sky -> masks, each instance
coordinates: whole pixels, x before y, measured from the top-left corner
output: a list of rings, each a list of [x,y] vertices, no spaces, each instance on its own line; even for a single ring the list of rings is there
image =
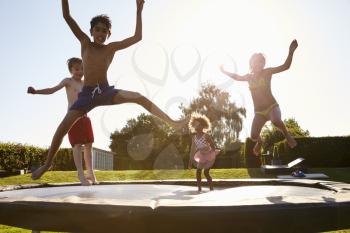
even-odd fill
[[[233,81],[219,72],[218,66],[223,63],[227,69],[242,74],[249,72],[248,60],[255,51],[265,53],[268,67],[282,65],[286,58],[290,42],[296,38],[299,43],[291,69],[274,76],[272,82],[273,93],[280,105],[283,119],[294,117],[302,128],[309,130],[312,136],[341,136],[350,134],[350,111],[348,106],[350,79],[348,72],[350,65],[350,0],[216,0],[146,0],[143,13],[143,41],[116,54],[108,72],[109,83],[120,89],[137,91],[149,98],[173,118],[178,119],[182,113],[178,110],[179,103],[187,104],[198,95],[201,84],[210,82],[231,93],[231,101],[247,109],[247,116],[241,136],[242,141],[249,136],[251,122],[254,115],[253,105],[247,84]],[[0,79],[1,85],[0,142],[12,142],[45,147],[49,147],[55,130],[67,112],[67,101],[64,89],[50,96],[26,95],[27,86],[32,86],[38,89],[55,86],[64,78],[70,76],[65,62],[69,57],[80,57],[80,46],[62,17],[61,1],[38,0],[34,1],[12,0],[0,0],[0,19],[2,31],[0,38]],[[136,13],[136,1],[130,0],[70,0],[71,15],[88,35],[90,18],[99,14],[108,14],[112,20],[112,35],[109,41],[117,41],[133,35],[135,29]],[[123,127],[128,119],[137,117],[140,113],[145,112],[140,106],[128,104],[117,106],[96,108],[89,115],[92,121],[95,137],[94,147],[105,149],[109,148],[111,133]],[[63,141],[62,147],[70,147],[67,137]]]

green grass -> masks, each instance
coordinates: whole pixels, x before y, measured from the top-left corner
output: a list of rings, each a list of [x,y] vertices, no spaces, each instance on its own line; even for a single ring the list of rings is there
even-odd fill
[[[97,171],[96,176],[99,181],[114,181],[137,180],[154,180],[177,179],[195,179],[195,169],[190,170],[180,170],[176,171],[172,170],[158,170],[150,171],[152,170],[130,171]],[[216,169],[211,170],[212,177],[218,179],[234,179],[257,178],[273,178],[275,177],[261,173],[260,169],[243,169]],[[40,179],[34,183],[55,183],[78,182],[77,176],[77,172],[48,172]],[[350,168],[339,168],[335,169],[331,168],[319,168],[310,170],[309,172],[318,173],[324,173],[330,177],[330,180],[350,183]],[[0,179],[0,185],[30,184],[33,183],[28,173],[27,175],[9,177]],[[31,233],[31,231],[2,225],[0,225],[0,233]],[[342,230],[340,231],[330,231],[333,233],[350,233],[350,230]]]
[[[195,170],[193,169],[191,170],[142,170],[138,171],[134,170],[130,171],[97,171],[96,174],[98,180],[103,181],[114,181],[137,180],[154,180],[177,179],[195,179]],[[236,178],[268,178],[274,176],[270,176],[262,174],[259,169],[221,169],[219,170],[212,170],[211,175],[215,178],[223,179]],[[78,182],[77,176],[77,172],[72,171],[64,172],[58,171],[60,172],[55,171],[53,172],[48,172],[39,180],[34,183],[55,183],[74,182]],[[25,174],[27,175],[8,177],[0,179],[0,185],[27,184],[33,183],[30,177],[30,174]]]
[[[134,170],[130,171],[97,171],[96,174],[98,180],[103,181],[114,181],[137,180],[153,180],[176,179],[195,179],[195,169],[190,170],[142,170],[138,171]],[[239,169],[214,169],[210,171],[213,178],[222,179],[229,179],[236,178],[234,179],[257,178],[274,178],[274,176],[262,174],[260,169],[248,169],[243,168]],[[73,171],[65,172],[58,171],[60,172],[48,172],[38,181],[35,183],[55,183],[74,182],[78,182],[77,173]],[[350,168],[315,168],[310,170],[311,173],[324,173],[330,177],[330,180],[350,183]],[[28,173],[27,175],[9,177],[0,179],[0,185],[29,184],[33,183]]]

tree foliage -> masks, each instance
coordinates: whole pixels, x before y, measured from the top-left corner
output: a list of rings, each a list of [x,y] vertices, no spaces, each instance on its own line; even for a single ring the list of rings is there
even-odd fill
[[[213,138],[217,145],[222,146],[238,139],[243,127],[243,120],[246,116],[246,108],[238,107],[235,103],[230,101],[230,95],[229,93],[218,88],[214,85],[210,84],[207,84],[202,86],[202,87],[197,98],[193,99],[188,107],[182,106],[180,107],[182,111],[185,116],[189,115],[193,112],[198,112],[207,116],[211,120],[212,126],[212,133]]]
[[[268,149],[271,153],[272,152],[272,148],[274,144],[280,141],[285,139],[285,138],[281,131],[277,129],[274,125],[270,124],[271,125],[266,125],[263,129],[261,134],[263,139],[263,146],[265,153]],[[286,127],[290,134],[294,137],[309,137],[310,135],[309,131],[307,130],[302,129],[298,123],[294,118],[290,118],[290,119],[283,120]]]

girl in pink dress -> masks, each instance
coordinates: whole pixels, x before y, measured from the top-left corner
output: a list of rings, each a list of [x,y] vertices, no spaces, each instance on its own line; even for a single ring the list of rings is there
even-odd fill
[[[215,148],[214,142],[211,137],[207,132],[211,130],[211,124],[209,119],[205,116],[198,113],[192,113],[189,123],[189,129],[194,135],[192,138],[192,142],[190,155],[189,162],[189,169],[191,169],[193,161],[194,161],[197,168],[196,176],[197,180],[198,190],[200,193],[201,189],[201,177],[202,169],[204,169],[204,174],[207,179],[210,189],[213,190],[212,179],[209,173],[210,168],[212,167],[215,161],[217,155],[219,154],[220,150],[216,149]]]

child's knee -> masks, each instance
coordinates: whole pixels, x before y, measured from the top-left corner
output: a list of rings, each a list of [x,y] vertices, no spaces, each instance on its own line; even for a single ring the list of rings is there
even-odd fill
[[[73,149],[77,150],[80,149],[81,149],[82,145],[80,144],[75,144],[73,147]]]
[[[284,123],[283,122],[281,119],[275,119],[271,120],[271,122],[274,126],[279,127],[279,126],[283,126]]]
[[[150,103],[150,101],[148,100],[149,99],[139,93],[135,93],[134,102],[140,105],[144,106],[148,106]]]
[[[140,101],[146,98],[141,94],[138,92],[133,92],[132,97],[135,101]]]
[[[63,136],[68,133],[68,132],[72,125],[71,126],[68,122],[62,121],[64,122],[61,122],[56,131],[57,134],[58,132],[58,134]]]
[[[260,135],[255,133],[252,133],[251,136],[251,140],[254,142],[256,142],[260,141]]]

